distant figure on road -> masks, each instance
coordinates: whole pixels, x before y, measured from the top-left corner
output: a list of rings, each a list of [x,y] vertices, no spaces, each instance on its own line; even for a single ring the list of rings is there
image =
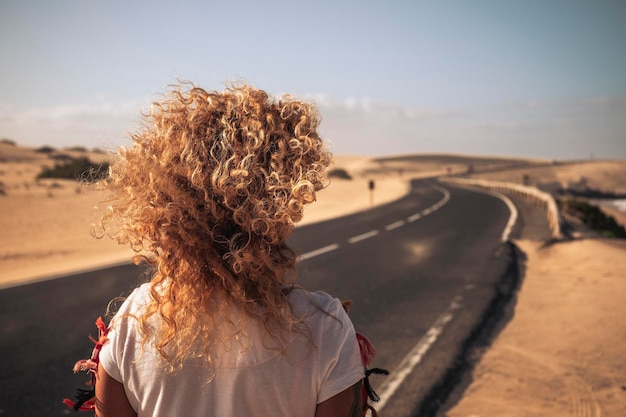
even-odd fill
[[[130,244],[140,259],[154,266],[151,281],[134,290],[117,312],[100,353],[95,390],[95,406],[98,417],[153,416],[218,416],[222,417],[267,416],[311,417],[363,415],[361,392],[364,369],[354,329],[339,301],[322,292],[311,293],[294,285],[296,254],[285,242],[297,222],[301,220],[305,204],[312,203],[327,181],[326,173],[331,157],[317,133],[319,118],[314,106],[288,97],[273,99],[263,91],[247,86],[232,86],[223,92],[209,92],[184,82],[153,106],[142,130],[132,135],[133,146],[120,150],[120,158],[103,184],[113,193],[101,221],[102,232],[113,236],[122,244]]]

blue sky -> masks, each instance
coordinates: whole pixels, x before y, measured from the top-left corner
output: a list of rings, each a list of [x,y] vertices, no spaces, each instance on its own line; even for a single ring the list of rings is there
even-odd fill
[[[274,94],[291,93],[317,102],[323,119],[321,130],[335,153],[365,155],[439,152],[556,158],[626,158],[626,2],[605,0],[433,1],[249,1],[213,2],[47,1],[2,0],[0,8],[0,135],[26,145],[113,147],[127,142],[127,133],[139,123],[139,114],[168,85],[179,79],[190,80],[207,89],[221,90],[227,80],[245,81]]]

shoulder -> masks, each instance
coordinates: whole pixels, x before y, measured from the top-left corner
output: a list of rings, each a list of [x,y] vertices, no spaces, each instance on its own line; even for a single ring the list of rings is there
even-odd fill
[[[146,304],[149,300],[150,296],[151,283],[148,282],[141,285],[134,289],[124,302],[125,306],[131,309],[135,309],[141,306]]]
[[[300,315],[309,315],[318,312],[322,312],[333,315],[343,310],[341,302],[338,298],[334,297],[323,291],[318,291],[312,292],[299,288],[295,288],[286,295],[295,314]]]
[[[115,326],[120,319],[125,317],[138,315],[150,300],[150,293],[151,283],[144,283],[133,290],[129,296],[125,299],[115,314],[111,324]]]
[[[354,332],[353,325],[340,300],[322,291],[311,292],[301,289],[294,289],[289,293],[288,297],[294,316],[298,319],[302,319],[313,332],[315,328],[325,333],[330,332],[341,331]]]

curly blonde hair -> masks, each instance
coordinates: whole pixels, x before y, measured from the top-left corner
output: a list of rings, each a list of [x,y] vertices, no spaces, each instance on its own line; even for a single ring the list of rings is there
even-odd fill
[[[327,185],[327,169],[332,157],[316,130],[320,120],[315,106],[286,96],[276,99],[270,98],[264,91],[245,85],[232,85],[223,92],[208,92],[190,83],[181,83],[175,87],[145,115],[148,124],[132,135],[133,146],[120,149],[119,160],[111,168],[104,185],[113,195],[100,219],[98,235],[109,234],[122,244],[129,244],[136,251],[135,262],[145,261],[155,267],[151,282],[150,301],[138,321],[144,344],[149,340],[171,367],[178,367],[192,354],[201,354],[210,364],[215,345],[227,342],[216,337],[227,305],[238,305],[251,317],[260,321],[274,338],[278,339],[297,322],[291,314],[284,289],[294,283],[296,254],[286,243],[286,239],[303,215],[303,206],[316,200],[316,192]],[[154,326],[151,317],[160,318],[158,326]],[[241,323],[232,323],[237,334]]]

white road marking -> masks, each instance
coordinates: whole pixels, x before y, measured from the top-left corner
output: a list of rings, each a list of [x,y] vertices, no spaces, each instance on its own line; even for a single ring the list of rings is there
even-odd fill
[[[450,199],[450,194],[448,190],[438,185],[433,185],[433,187],[437,189],[444,194],[444,198],[437,203],[436,205],[438,205],[440,204],[442,206],[447,203]],[[441,206],[437,207],[439,208]]]
[[[502,242],[508,242],[513,227],[517,221],[518,213],[516,206],[512,202],[506,195],[500,194],[498,192],[498,197],[506,203],[509,209],[511,214],[504,230],[501,238]]]
[[[502,233],[501,240],[503,243],[508,241],[513,227],[517,221],[518,213],[516,206],[512,202],[506,195],[490,190],[482,189],[478,191],[480,191],[498,198],[504,202],[507,206],[510,212],[510,216],[508,221]],[[471,190],[477,191],[476,187]]]
[[[437,210],[442,207],[445,203],[446,202],[442,202],[443,200],[441,201],[436,204],[432,206],[433,210]]]
[[[437,185],[432,186],[444,194],[443,199],[421,212],[408,217],[407,220],[400,220],[387,225],[384,228],[385,231],[390,231],[403,226],[408,222],[412,222],[418,220],[418,219],[435,211],[447,203],[450,197],[448,190]],[[321,255],[339,248],[339,244],[332,244],[302,255],[297,259],[300,261],[312,258],[313,257]],[[348,243],[352,244],[378,235],[381,232],[377,229],[349,238]]]
[[[417,213],[407,217],[407,222],[413,222],[419,219],[424,216],[428,215],[444,206],[448,202],[450,198],[450,194],[448,190],[442,187],[437,185],[433,185],[433,189],[434,188],[441,192],[444,196],[442,199],[430,207],[421,211],[420,213]]]
[[[381,390],[380,401],[373,404],[379,413],[398,388],[417,365],[442,333],[446,325],[451,321],[454,316],[454,312],[461,307],[462,296],[457,296],[448,307],[413,348],[405,357],[394,371],[390,373],[390,379],[386,381]]]
[[[455,310],[458,310],[461,306],[462,296],[457,296],[450,305],[425,334],[401,362],[395,370],[390,374],[391,378],[383,385],[381,390],[380,401],[375,404],[377,411],[381,410],[406,378],[410,374],[437,339],[442,334],[445,327],[453,318]],[[510,216],[501,238],[503,242],[508,241],[512,229],[519,215],[515,206],[508,197],[502,194],[488,190],[471,188],[474,191],[482,192],[493,196],[502,200],[506,204],[510,211]],[[448,201],[450,197],[449,192],[443,188],[437,186],[444,194],[444,199],[430,208],[423,211],[422,213],[434,208],[433,211],[437,209]],[[408,217],[407,221],[412,222],[422,217],[419,213]],[[474,288],[474,284],[468,284],[464,289],[469,290]]]
[[[418,364],[443,332],[445,327],[454,317],[455,311],[461,308],[462,296],[457,296],[447,308],[405,357],[391,374],[389,379],[383,384],[379,402],[375,404],[376,409],[380,411]],[[386,225],[384,230],[389,231],[403,226],[407,223],[415,221],[443,207],[450,200],[450,194],[448,190],[436,185],[434,187],[444,194],[444,198],[427,209],[407,217],[406,222],[402,220]],[[517,210],[509,198],[501,194],[485,190],[479,190],[485,193],[493,195],[506,203],[511,213],[509,220],[502,235],[502,241],[507,241],[517,218]],[[308,259],[339,248],[339,244],[333,244],[300,256],[300,260]],[[348,239],[348,243],[354,243],[379,235],[379,230],[373,230]],[[464,289],[469,290],[474,288],[474,284],[468,284]]]
[[[332,244],[312,251],[301,255],[300,256],[298,260],[300,261],[312,258],[331,251],[335,250],[339,248],[339,244]]]
[[[402,220],[395,222],[385,226],[385,230],[388,231],[401,227],[405,225],[405,222]]]
[[[518,213],[517,209],[510,199],[505,195],[498,192],[482,188],[476,187],[472,187],[464,186],[459,184],[458,186],[476,192],[487,194],[497,198],[503,201],[507,206],[510,212],[510,216],[508,221],[503,231],[501,238],[501,242],[506,242],[509,240],[512,229],[516,222],[518,217]]]
[[[350,244],[354,243],[370,238],[379,234],[379,230],[374,230],[355,236],[348,239],[348,241]]]
[[[409,222],[412,222],[417,220],[421,218],[422,216],[421,212],[416,214],[412,215],[407,218],[408,223]]]

